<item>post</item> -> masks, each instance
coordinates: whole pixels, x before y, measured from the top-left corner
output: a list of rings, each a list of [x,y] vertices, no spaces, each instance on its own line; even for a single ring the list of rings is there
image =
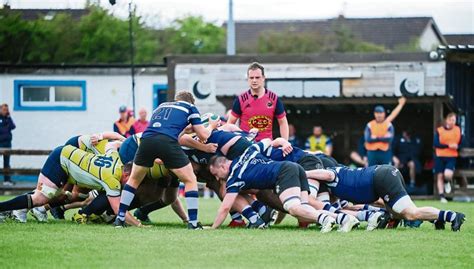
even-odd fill
[[[129,0],[129,35],[130,49],[131,63],[130,65],[131,69],[132,89],[132,99],[133,115],[134,117],[136,112],[135,101],[135,76],[134,55],[134,49],[133,26],[133,15],[132,4],[132,0]]]
[[[235,39],[235,25],[233,17],[233,0],[229,0],[229,10],[227,26],[227,55],[235,55],[236,51],[235,44],[236,40]]]
[[[443,104],[440,100],[436,99],[434,102],[433,107],[433,132],[431,133],[435,134],[434,133],[438,127],[443,118]],[[437,175],[435,174],[432,176],[434,177],[433,192],[434,197],[436,198],[438,193],[437,186]]]

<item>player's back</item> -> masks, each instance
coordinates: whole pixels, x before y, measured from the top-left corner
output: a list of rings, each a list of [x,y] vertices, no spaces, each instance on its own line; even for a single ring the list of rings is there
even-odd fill
[[[109,196],[119,196],[121,187],[120,180],[122,173],[122,167],[123,165],[116,151],[106,154],[102,154],[98,155],[90,153],[75,147],[68,145],[63,147],[60,158],[63,169],[68,173],[71,183],[84,187],[95,189],[104,189]]]
[[[345,166],[343,167],[333,167],[329,169],[336,173],[336,178],[334,181],[327,184],[333,194],[341,199],[348,200],[354,203],[370,203],[376,200],[376,196],[373,185],[373,179],[376,166],[372,166],[367,168],[350,168]]]
[[[199,113],[194,105],[184,101],[177,101],[175,102],[170,102],[162,103],[153,113],[148,127],[143,133],[142,137],[144,138],[160,134],[166,135],[177,140],[179,135],[188,124],[191,119],[201,118],[200,117]]]

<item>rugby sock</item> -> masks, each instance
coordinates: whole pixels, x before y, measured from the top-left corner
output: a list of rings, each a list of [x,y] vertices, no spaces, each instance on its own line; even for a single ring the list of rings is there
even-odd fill
[[[325,203],[324,204],[323,210],[328,211],[332,213],[336,213],[338,212],[338,208],[333,207],[330,203],[327,202]]]
[[[319,216],[317,218],[317,223],[318,223],[322,225],[323,225],[324,221],[328,218],[328,215],[324,214],[319,214]]]
[[[380,211],[383,210],[379,207],[372,206],[368,204],[364,204],[363,210],[376,211]]]
[[[342,208],[343,208],[349,205],[349,202],[346,200],[340,200],[339,203],[341,207]]]
[[[235,211],[231,211],[230,214],[233,221],[239,221],[239,222],[243,221],[242,216],[239,212]]]
[[[359,221],[368,221],[368,219],[369,219],[373,212],[371,211],[365,210],[361,210],[363,211],[358,211],[356,217]]]
[[[10,200],[3,202],[0,203],[0,212],[14,210],[24,209],[28,209],[32,208],[32,203],[31,196],[27,194],[25,194],[16,197]]]
[[[117,217],[119,219],[123,221],[125,220],[125,216],[128,209],[131,203],[134,198],[136,189],[127,184],[126,183],[122,191],[121,196],[119,210]]]
[[[253,210],[251,206],[246,206],[242,211],[242,215],[249,220],[250,223],[254,223],[258,220],[258,216],[256,212]]]
[[[198,206],[198,191],[187,191],[189,192],[185,192],[185,199],[187,204],[189,223],[190,223],[194,226],[197,226]]]
[[[159,200],[151,203],[149,203],[141,207],[140,206],[140,210],[143,214],[147,215],[151,212],[162,208],[167,206],[160,198]]]
[[[251,205],[252,209],[256,212],[261,216],[266,212],[266,206],[261,202],[257,200],[254,200]]]
[[[448,210],[446,211],[442,210],[439,212],[438,219],[438,220],[443,221],[452,222],[456,217],[456,212]]]
[[[111,208],[107,197],[105,193],[102,193],[92,200],[90,204],[85,207],[80,213],[82,214],[91,215],[91,214],[100,215]]]
[[[337,224],[342,225],[347,221],[349,220],[349,217],[347,217],[347,214],[343,213],[339,213],[338,215],[337,213],[336,222]]]

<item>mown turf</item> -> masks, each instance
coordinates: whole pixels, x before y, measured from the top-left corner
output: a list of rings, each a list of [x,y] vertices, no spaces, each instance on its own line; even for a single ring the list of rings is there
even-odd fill
[[[474,224],[468,219],[460,233],[454,233],[449,230],[435,231],[430,223],[425,222],[419,229],[402,228],[367,232],[361,228],[348,234],[333,232],[329,234],[321,234],[314,227],[306,230],[296,229],[296,220],[287,217],[282,225],[266,230],[229,229],[194,231],[188,231],[170,209],[164,209],[150,216],[156,223],[152,228],[142,229],[135,228],[115,229],[108,225],[77,225],[68,220],[64,221],[50,221],[45,225],[30,219],[27,224],[13,223],[0,223],[0,268],[405,268],[474,268]],[[217,200],[204,200],[200,199],[200,220],[206,224],[212,223],[218,204]],[[469,217],[474,215],[474,203],[452,203],[445,205],[430,201],[422,201],[418,205],[432,205],[464,212]]]

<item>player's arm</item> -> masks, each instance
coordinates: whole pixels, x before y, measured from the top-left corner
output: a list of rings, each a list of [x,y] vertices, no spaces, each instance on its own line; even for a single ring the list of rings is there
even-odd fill
[[[335,178],[335,174],[333,171],[324,169],[316,169],[307,171],[306,172],[307,177],[312,179],[329,182],[333,181]]]
[[[407,99],[404,97],[400,97],[398,100],[398,105],[396,107],[390,114],[386,119],[385,121],[392,122],[398,115],[399,114],[406,103]]]
[[[192,138],[192,136],[188,134],[184,134],[179,137],[179,144],[183,146],[196,149],[204,152],[211,153],[215,153],[217,149],[217,144],[212,143],[204,144]]]
[[[242,131],[238,126],[232,123],[227,123],[218,128],[220,130],[226,131],[229,132],[238,132]]]
[[[188,222],[188,218],[186,213],[185,212],[184,208],[179,198],[177,198],[171,205],[171,206],[173,210],[181,219],[184,223],[186,223]]]
[[[237,197],[238,193],[227,193],[224,197],[224,198],[219,209],[216,217],[212,226],[213,229],[217,229],[225,220],[231,209],[233,204]]]
[[[106,154],[107,153],[115,151],[119,151],[118,150],[120,147],[122,143],[121,141],[116,141],[112,142],[108,142],[105,147]]]
[[[113,197],[111,196],[107,196],[109,203],[115,214],[116,215],[118,214],[120,202],[120,196]],[[129,211],[126,212],[125,221],[130,225],[136,226],[139,227],[143,225],[131,215]]]
[[[277,100],[275,111],[275,115],[277,119],[279,125],[280,133],[280,137],[281,137],[287,140],[289,139],[289,127],[285,109],[283,104],[279,98]]]
[[[231,112],[228,119],[227,118],[227,123],[234,124],[235,124],[242,114],[241,106],[240,105],[239,98],[237,95],[234,100]]]
[[[101,134],[102,138],[98,140],[102,140],[105,139],[112,140],[116,140],[121,141],[123,142],[126,138],[120,134],[116,132],[103,132],[99,134],[98,133],[99,137]]]
[[[292,147],[291,143],[290,143],[285,139],[280,137],[272,141],[271,144],[274,147],[281,147],[283,151],[284,155],[285,156],[289,154],[293,151],[293,147]]]

